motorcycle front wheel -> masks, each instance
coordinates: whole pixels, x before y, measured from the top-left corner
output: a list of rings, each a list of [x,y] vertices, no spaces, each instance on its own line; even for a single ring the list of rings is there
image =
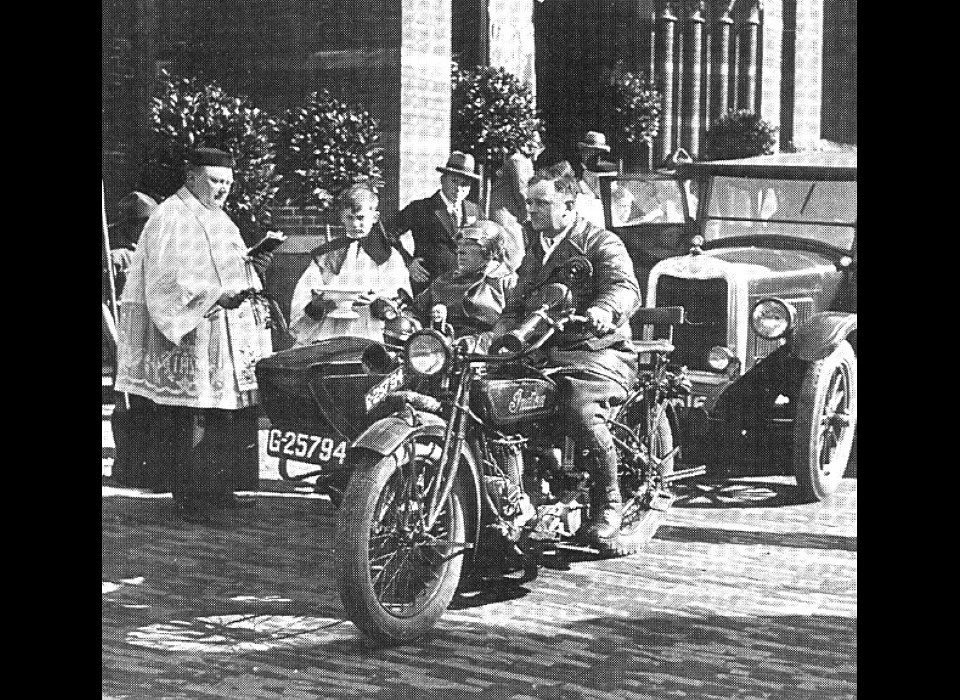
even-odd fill
[[[420,435],[405,443],[393,454],[386,457],[370,451],[361,453],[339,509],[336,542],[339,592],[347,617],[371,639],[384,644],[410,642],[429,632],[450,604],[460,580],[467,537],[462,488],[458,478],[433,526],[427,529],[424,497],[439,470],[442,445],[440,439]]]

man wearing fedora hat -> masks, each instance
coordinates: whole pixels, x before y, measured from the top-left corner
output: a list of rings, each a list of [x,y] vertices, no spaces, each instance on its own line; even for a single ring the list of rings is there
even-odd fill
[[[472,155],[455,150],[450,155],[446,165],[436,169],[441,173],[439,190],[430,197],[412,201],[397,214],[395,220],[390,227],[394,236],[398,238],[408,232],[412,234],[414,246],[414,258],[409,267],[411,281],[415,295],[420,293],[437,277],[456,268],[457,233],[462,227],[475,223],[480,216],[476,203],[465,200],[473,184],[480,181],[480,177],[475,171],[475,161]]]
[[[610,148],[603,133],[589,130],[577,145],[580,156],[580,161],[577,168],[577,174],[580,191],[577,207],[582,216],[598,227],[605,228],[605,223],[601,201],[600,180],[601,174],[608,174],[617,172],[617,166],[610,162],[602,160],[602,156],[610,153]]]

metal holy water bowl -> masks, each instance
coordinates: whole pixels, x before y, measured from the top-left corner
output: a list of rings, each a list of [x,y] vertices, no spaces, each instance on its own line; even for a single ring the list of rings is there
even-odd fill
[[[329,312],[326,316],[331,319],[354,320],[359,318],[359,314],[353,310],[353,304],[359,295],[365,291],[363,288],[337,287],[329,286],[321,286],[313,290],[316,294],[321,294],[325,300],[333,301],[336,305],[335,309]]]

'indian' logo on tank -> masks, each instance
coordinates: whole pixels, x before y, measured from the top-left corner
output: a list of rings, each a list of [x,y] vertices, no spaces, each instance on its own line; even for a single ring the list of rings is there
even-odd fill
[[[546,402],[546,395],[543,391],[534,390],[528,395],[525,396],[522,388],[519,388],[514,394],[508,406],[509,412],[515,414],[524,411],[532,410],[544,407]]]

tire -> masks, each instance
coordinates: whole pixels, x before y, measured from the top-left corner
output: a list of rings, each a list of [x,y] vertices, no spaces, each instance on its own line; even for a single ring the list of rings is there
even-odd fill
[[[653,538],[666,511],[648,509],[645,497],[631,498],[624,503],[623,522],[619,531],[614,538],[597,540],[598,547],[605,556],[620,557],[637,553]],[[666,412],[661,410],[654,428],[651,445],[655,457],[661,458],[670,453],[674,447],[671,427]],[[674,457],[670,457],[661,464],[663,477],[673,473]]]
[[[801,498],[807,502],[822,500],[837,490],[847,466],[851,451],[857,420],[857,358],[850,344],[844,340],[827,358],[813,362],[805,374],[799,396],[794,424],[793,463]]]
[[[409,460],[410,451],[403,446],[393,455],[385,457],[370,451],[362,451],[339,510],[336,538],[337,580],[346,616],[370,638],[381,644],[409,642],[429,632],[450,604],[459,584],[464,558],[462,554],[451,556],[453,548],[441,542],[466,542],[467,534],[461,479],[457,480],[433,529],[425,535],[436,538],[433,545],[426,543],[424,535],[411,529],[419,512],[419,501],[405,498],[398,492],[402,486],[423,492],[425,480],[436,470],[442,448],[440,439],[422,436],[414,439],[415,459]],[[406,527],[395,519],[403,506],[415,506],[406,510]],[[401,532],[406,541],[389,540]],[[419,476],[415,482],[409,477],[414,470]]]

